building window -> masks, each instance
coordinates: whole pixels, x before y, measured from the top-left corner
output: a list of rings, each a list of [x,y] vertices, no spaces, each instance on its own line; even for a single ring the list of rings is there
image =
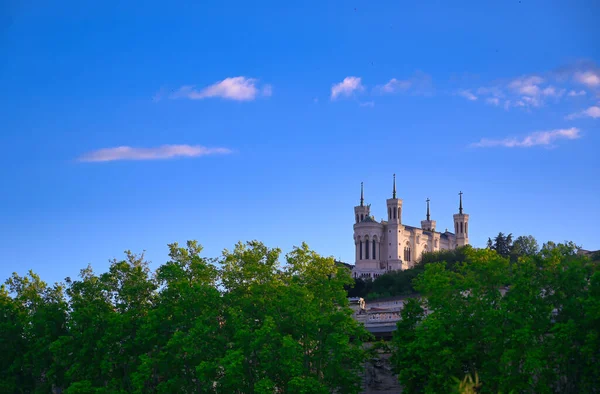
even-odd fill
[[[460,222],[460,231],[462,235],[463,232],[463,222]]]
[[[396,219],[396,209],[394,209],[393,212],[393,218]]]
[[[365,220],[364,219],[364,215],[362,213],[361,215],[361,221]]]
[[[372,242],[372,249],[373,259],[376,259],[376,242],[374,239]]]
[[[359,217],[357,213],[356,215],[356,223],[360,222],[359,221]]]
[[[400,219],[401,213],[401,212],[400,208],[397,208],[398,214],[397,212],[398,219]]]
[[[362,260],[363,252],[363,250],[362,245],[363,245],[362,241],[359,241],[359,259]]]
[[[406,262],[410,262],[411,260],[411,251],[410,246],[406,246],[404,249],[404,259]]]
[[[458,222],[455,222],[455,233],[459,234],[458,233]]]
[[[392,219],[392,217],[391,208],[388,208],[388,218],[391,219]]]
[[[369,242],[367,239],[365,242],[365,257],[368,261],[369,257]]]

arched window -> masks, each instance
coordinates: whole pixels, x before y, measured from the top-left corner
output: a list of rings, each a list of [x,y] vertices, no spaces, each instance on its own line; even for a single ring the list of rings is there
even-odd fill
[[[401,209],[399,208],[397,208],[397,216],[399,220],[401,216]]]
[[[388,217],[391,221],[392,217],[391,208],[388,208]]]
[[[359,259],[361,260],[363,259],[362,255],[363,257],[363,248],[362,244],[363,245],[362,241],[359,241]]]
[[[468,234],[468,223],[465,223],[465,232],[467,236]]]
[[[362,213],[361,215],[361,221],[365,220],[364,219],[364,215]]]
[[[409,245],[407,244],[404,249],[404,259],[406,262],[410,262],[411,260],[411,249]]]
[[[365,242],[366,254],[366,256],[365,254],[367,261],[369,258],[369,242],[367,239]]]
[[[396,212],[397,212],[395,208],[394,207],[393,214],[393,218],[396,219]]]
[[[373,259],[376,259],[376,242],[374,239],[372,242],[372,251]]]
[[[356,214],[356,223],[360,222],[359,221],[359,216],[360,215]]]
[[[455,222],[455,233],[458,234],[458,222]]]
[[[460,222],[460,231],[462,235],[463,232],[463,222]]]

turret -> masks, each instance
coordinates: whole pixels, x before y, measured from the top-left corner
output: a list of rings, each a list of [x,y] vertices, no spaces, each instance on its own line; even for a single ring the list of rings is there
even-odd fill
[[[364,186],[362,181],[361,184],[361,188],[360,205],[354,207],[355,217],[355,223],[359,223],[363,221],[364,219],[370,215],[370,205],[365,205],[364,202]]]
[[[389,265],[392,270],[402,269],[402,260],[403,256],[400,254],[401,246],[399,243],[400,238],[402,209],[403,200],[397,198],[396,191],[396,178],[394,173],[393,180],[393,185],[392,198],[386,200],[388,215],[387,225],[388,227],[387,239],[388,247],[387,254]]]
[[[459,194],[460,203],[459,201],[459,213],[453,215],[454,221],[456,241],[456,247],[460,247],[469,244],[469,240],[468,236],[469,232],[468,224],[469,220],[469,215],[463,213],[462,196],[462,190]]]
[[[430,200],[428,197],[426,200],[427,207],[426,216],[426,220],[421,221],[421,226],[422,230],[434,232],[436,227],[436,221],[434,221],[430,220]]]

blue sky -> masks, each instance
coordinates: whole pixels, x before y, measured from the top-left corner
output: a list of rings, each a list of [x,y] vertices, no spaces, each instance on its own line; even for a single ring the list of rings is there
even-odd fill
[[[3,149],[0,159],[0,278],[32,269],[51,282],[75,275],[90,262],[96,270],[106,270],[109,258],[121,258],[124,250],[144,251],[154,267],[167,260],[167,243],[195,239],[205,246],[206,256],[216,256],[240,240],[257,239],[286,251],[304,241],[319,252],[353,262],[353,206],[358,203],[361,181],[365,182],[365,196],[377,220],[385,215],[385,199],[390,197],[393,172],[398,176],[398,196],[404,199],[403,222],[416,226],[424,217],[427,196],[439,230],[451,228],[460,190],[464,191],[464,208],[471,216],[471,244],[481,246],[499,231],[534,235],[540,242],[573,240],[588,249],[599,249],[600,165],[597,156],[600,145],[600,26],[595,18],[600,12],[596,1],[477,1],[433,2],[362,1],[244,2],[224,0],[195,2],[75,2],[9,1],[0,6],[0,143]]]

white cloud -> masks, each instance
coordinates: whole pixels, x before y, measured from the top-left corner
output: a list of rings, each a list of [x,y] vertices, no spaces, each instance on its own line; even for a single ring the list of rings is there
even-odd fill
[[[585,110],[581,111],[580,112],[571,114],[566,117],[566,119],[570,120],[578,118],[586,117],[590,117],[596,119],[596,118],[600,118],[600,107],[598,106],[592,106]]]
[[[375,106],[375,102],[373,101],[370,101],[366,102],[360,103],[360,106],[363,107],[373,107]]]
[[[476,101],[478,98],[469,90],[459,90],[457,93],[457,95],[461,96],[471,101]]]
[[[501,103],[500,102],[499,98],[493,97],[491,98],[487,98],[486,101],[487,103],[492,105],[497,106]]]
[[[410,80],[397,80],[396,78],[392,78],[389,82],[382,86],[381,87],[381,91],[387,93],[391,93],[408,90],[411,87],[412,83]]]
[[[541,91],[541,94],[548,97],[552,97],[559,98],[559,97],[563,96],[566,91],[566,89],[558,89],[553,86],[548,86]]]
[[[248,78],[241,76],[227,78],[201,90],[197,90],[191,85],[181,87],[180,89],[171,95],[171,98],[186,98],[196,100],[218,97],[230,100],[241,101],[252,101],[259,95],[270,96],[272,92],[272,86],[266,85],[260,90],[257,86],[258,79]]]
[[[471,144],[472,147],[477,147],[481,148],[488,147],[526,148],[537,146],[550,146],[555,140],[565,139],[570,140],[577,139],[581,137],[579,129],[574,127],[567,129],[559,129],[548,131],[534,132],[522,138],[508,138],[499,140],[487,139],[481,139],[479,142]]]
[[[511,81],[508,85],[509,88],[523,95],[528,96],[536,96],[540,94],[540,89],[539,85],[544,81],[541,77],[535,76],[531,76],[527,77],[521,77]]]
[[[362,91],[364,88],[361,82],[361,78],[359,77],[350,76],[345,78],[341,83],[332,85],[331,92],[331,99],[334,100],[339,96],[350,96],[355,91]]]
[[[579,91],[571,90],[567,95],[571,97],[582,96],[586,95],[586,91],[582,90]]]
[[[579,71],[574,73],[574,80],[591,88],[600,86],[600,72],[594,71],[588,70],[590,71]]]
[[[78,160],[84,162],[104,162],[126,160],[152,160],[169,159],[179,157],[196,157],[221,154],[229,154],[233,152],[229,149],[225,148],[209,148],[197,145],[163,145],[163,146],[152,148],[136,148],[125,146],[96,150],[83,155]]]

